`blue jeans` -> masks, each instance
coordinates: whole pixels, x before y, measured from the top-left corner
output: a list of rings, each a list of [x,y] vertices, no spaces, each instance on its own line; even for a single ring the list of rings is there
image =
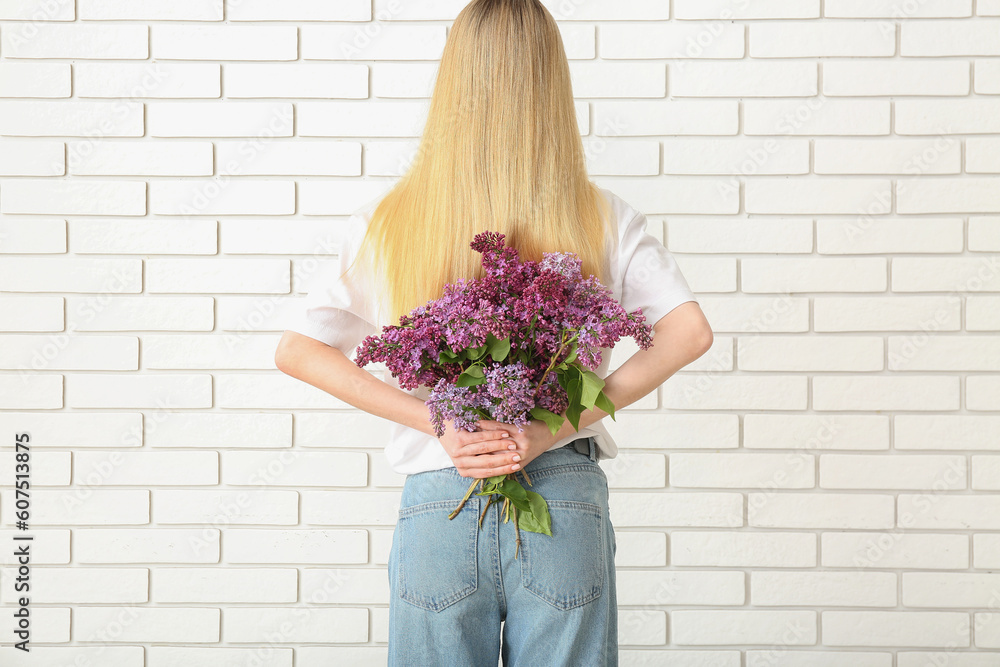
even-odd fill
[[[605,667],[618,665],[618,634],[615,567],[616,539],[609,517],[607,477],[597,462],[596,443],[589,436],[542,454],[525,466],[532,485],[517,477],[524,487],[543,495],[550,509],[552,536],[520,530],[521,545],[515,560],[515,530],[513,518],[504,523],[501,511],[502,499],[490,506],[480,529],[479,518],[489,498],[472,494],[455,519],[447,519],[474,480],[460,475],[454,467],[408,475],[405,481],[388,563],[390,591],[388,663],[390,667],[496,667],[501,656],[505,667]]]

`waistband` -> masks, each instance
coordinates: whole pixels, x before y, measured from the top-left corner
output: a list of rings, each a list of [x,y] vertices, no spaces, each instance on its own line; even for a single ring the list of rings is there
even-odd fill
[[[598,460],[598,448],[596,439],[592,436],[578,438],[556,449],[569,448],[573,448],[578,452],[589,457],[595,464]]]

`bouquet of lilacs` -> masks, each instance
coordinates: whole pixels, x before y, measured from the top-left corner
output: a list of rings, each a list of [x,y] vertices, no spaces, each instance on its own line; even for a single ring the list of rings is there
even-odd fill
[[[640,308],[628,314],[596,276],[582,277],[580,259],[571,253],[545,253],[541,262],[520,261],[517,250],[504,245],[504,234],[485,231],[476,235],[470,247],[481,254],[485,277],[445,285],[443,295],[401,317],[399,325],[384,326],[381,335],[365,337],[354,360],[360,366],[382,361],[404,389],[431,387],[426,404],[438,438],[445,433],[445,420],[453,421],[455,429],[476,430],[479,418],[515,425],[520,432],[531,419],[543,420],[554,435],[567,418],[578,432],[582,410],[598,407],[614,418],[614,406],[603,392],[604,380],[592,371],[602,363],[602,348],[610,348],[625,335],[634,338],[642,350],[651,347],[651,331]],[[480,526],[489,506],[503,497],[504,522],[513,516],[515,527],[552,536],[549,509],[540,494],[526,489],[517,481],[516,472],[475,480],[449,518],[458,514],[478,484],[480,496],[491,496],[479,519]],[[530,487],[531,481],[523,467],[519,471]]]

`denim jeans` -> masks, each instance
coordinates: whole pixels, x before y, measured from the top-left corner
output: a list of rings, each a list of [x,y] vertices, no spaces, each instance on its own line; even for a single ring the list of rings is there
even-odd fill
[[[454,467],[408,475],[405,481],[388,563],[390,591],[388,663],[390,667],[496,667],[501,657],[504,667],[605,667],[618,665],[618,634],[615,566],[616,539],[609,517],[607,477],[597,462],[597,444],[589,437],[543,453],[525,466],[531,485],[519,474],[521,484],[545,497],[550,512],[552,536],[520,530],[521,546],[515,559],[516,538],[513,518],[504,523],[501,511],[502,501],[491,504],[480,528],[478,520],[489,498],[472,494],[455,519],[447,519],[474,480],[460,475]]]

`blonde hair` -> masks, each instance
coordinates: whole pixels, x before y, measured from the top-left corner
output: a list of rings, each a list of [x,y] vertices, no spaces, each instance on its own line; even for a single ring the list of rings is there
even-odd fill
[[[607,250],[610,208],[599,188],[589,180],[573,97],[569,67],[558,27],[550,12],[537,0],[473,0],[460,12],[450,30],[440,63],[426,123],[417,153],[409,169],[375,207],[354,264],[360,260],[379,273],[389,301],[388,323],[397,324],[400,316],[438,296],[446,283],[483,276],[480,254],[468,247],[476,233],[487,230],[501,232],[524,260],[542,260],[542,252],[573,251],[581,258],[583,272],[608,282]]]

